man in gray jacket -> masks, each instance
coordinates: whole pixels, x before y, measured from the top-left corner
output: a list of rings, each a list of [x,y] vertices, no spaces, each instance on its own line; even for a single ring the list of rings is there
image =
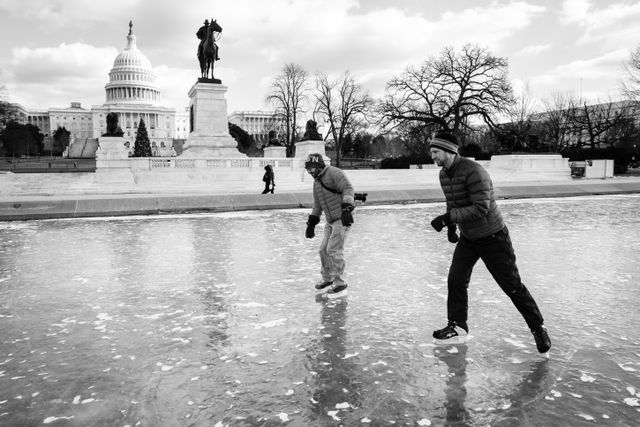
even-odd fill
[[[322,281],[315,285],[316,290],[326,293],[328,298],[339,297],[347,294],[347,284],[344,279],[345,262],[344,251],[344,245],[348,230],[353,222],[352,212],[354,208],[354,190],[345,173],[337,167],[325,165],[322,155],[318,153],[308,155],[305,164],[305,169],[314,178],[313,189],[313,206],[312,211],[308,218],[305,235],[307,239],[315,237],[315,227],[320,221],[320,215],[324,212],[325,218],[324,236],[320,247],[321,273]]]
[[[545,327],[543,318],[535,301],[521,280],[516,263],[516,258],[509,233],[495,199],[491,178],[485,169],[478,163],[459,155],[457,140],[453,134],[442,132],[435,135],[430,144],[430,153],[437,165],[442,167],[440,174],[440,183],[446,199],[447,209],[446,213],[435,218],[430,224],[439,232],[448,226],[448,240],[456,245],[448,276],[448,289],[447,306],[448,324],[445,328],[432,332],[437,341],[448,342],[460,341],[467,334],[468,288],[473,268],[478,259],[482,260],[493,277],[524,318],[534,337],[539,353],[546,353],[552,346]],[[456,225],[460,231],[459,240],[456,231]]]

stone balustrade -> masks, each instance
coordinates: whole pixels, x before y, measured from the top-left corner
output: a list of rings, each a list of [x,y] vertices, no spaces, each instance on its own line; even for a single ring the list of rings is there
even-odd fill
[[[87,194],[120,193],[185,193],[189,192],[230,193],[251,193],[261,190],[264,167],[268,164],[274,168],[277,192],[306,192],[311,190],[312,179],[304,168],[305,158],[264,157],[260,158],[239,157],[188,158],[174,157],[154,157],[105,160],[100,161],[100,166],[95,173],[52,174],[43,179],[41,174],[0,174],[0,194],[62,194],[83,193]],[[565,182],[573,180],[566,159],[545,155],[529,159],[519,157],[504,160],[497,155],[489,162],[480,162],[489,172],[495,185],[502,185],[523,182]],[[365,191],[384,188],[439,188],[439,167],[427,167],[420,169],[373,169],[345,170],[357,191]]]

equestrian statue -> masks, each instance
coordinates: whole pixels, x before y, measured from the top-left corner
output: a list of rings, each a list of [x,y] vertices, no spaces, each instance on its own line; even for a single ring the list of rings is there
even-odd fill
[[[222,29],[215,19],[210,22],[207,20],[204,21],[204,25],[200,27],[196,34],[196,35],[200,41],[198,48],[197,56],[200,64],[201,77],[199,80],[217,83],[221,83],[221,80],[214,78],[214,63],[219,60],[219,49],[216,41],[219,40]]]

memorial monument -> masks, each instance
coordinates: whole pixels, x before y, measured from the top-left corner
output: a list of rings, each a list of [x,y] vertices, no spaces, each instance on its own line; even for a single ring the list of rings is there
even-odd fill
[[[96,166],[100,168],[109,167],[109,163],[104,161],[125,160],[128,158],[128,150],[125,144],[124,133],[118,123],[118,114],[114,112],[109,112],[106,117],[106,131],[98,140],[98,148],[96,151]],[[123,165],[118,164],[118,168]]]
[[[329,159],[326,155],[325,148],[325,143],[321,135],[317,129],[317,122],[312,119],[309,119],[306,124],[305,132],[302,140],[296,143],[296,148],[295,157],[298,158],[306,159],[309,154],[316,153],[320,153],[325,159],[325,161],[328,165]]]
[[[237,149],[237,143],[229,133],[227,107],[225,95],[228,88],[222,84],[221,80],[214,77],[215,62],[220,59],[218,41],[223,28],[213,18],[210,22],[206,19],[203,25],[197,30],[196,35],[200,41],[197,51],[197,56],[200,67],[200,76],[188,94],[190,99],[189,110],[190,131],[181,158],[241,157],[247,157]]]
[[[286,158],[286,147],[284,147],[278,136],[276,131],[272,130],[268,134],[268,142],[263,148],[264,157],[271,158]]]

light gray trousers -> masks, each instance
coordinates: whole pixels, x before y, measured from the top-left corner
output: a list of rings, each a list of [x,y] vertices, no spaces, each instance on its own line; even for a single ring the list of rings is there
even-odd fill
[[[344,273],[345,267],[344,246],[347,234],[350,227],[344,227],[340,219],[330,223],[325,223],[323,240],[321,244],[319,252],[321,261],[321,273],[323,281],[333,281],[335,286],[345,284],[345,277]]]

